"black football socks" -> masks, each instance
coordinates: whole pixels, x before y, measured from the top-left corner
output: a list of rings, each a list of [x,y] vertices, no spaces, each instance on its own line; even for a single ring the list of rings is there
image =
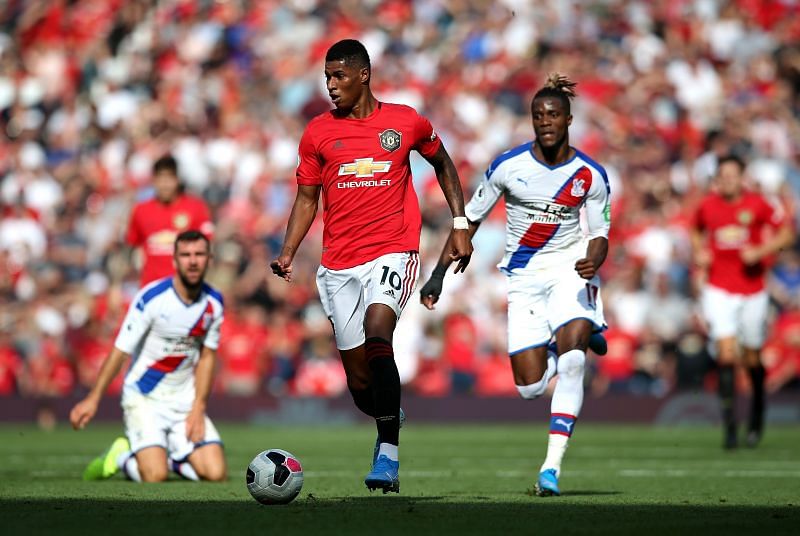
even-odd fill
[[[737,444],[736,428],[735,401],[734,367],[729,365],[723,365],[719,367],[719,395],[721,404],[723,424],[725,432],[725,448],[735,448]]]
[[[365,345],[366,354],[372,374],[372,380],[371,385],[374,398],[374,413],[380,443],[399,444],[399,413],[401,393],[401,385],[398,371],[394,358],[392,346],[387,340],[377,337],[371,337],[366,340]]]
[[[765,407],[765,395],[764,390],[765,370],[763,366],[759,364],[758,366],[749,368],[748,370],[752,386],[752,393],[750,417],[748,431],[760,434],[763,428],[763,422]]]

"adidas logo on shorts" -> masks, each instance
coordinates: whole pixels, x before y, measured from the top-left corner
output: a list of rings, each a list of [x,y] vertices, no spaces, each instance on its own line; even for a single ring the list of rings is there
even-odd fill
[[[390,296],[393,298],[396,298],[394,290],[390,289],[387,290],[383,292],[385,293],[382,294]]]

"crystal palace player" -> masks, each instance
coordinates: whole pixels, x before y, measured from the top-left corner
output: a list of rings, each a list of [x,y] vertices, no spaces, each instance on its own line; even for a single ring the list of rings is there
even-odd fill
[[[129,356],[135,356],[125,377],[122,404],[127,438],[118,438],[105,454],[90,463],[83,475],[86,480],[106,479],[122,469],[128,478],[137,481],[154,482],[166,480],[170,468],[186,479],[219,481],[226,479],[226,465],[219,435],[206,413],[207,400],[211,388],[223,315],[222,295],[203,281],[210,257],[208,238],[198,230],[188,230],[178,235],[174,243],[174,259],[175,275],[155,281],[141,289],[130,306],[111,352],[104,362],[95,385],[87,397],[74,406],[69,416],[74,429],[83,429],[95,415],[100,399]]]
[[[768,297],[765,287],[766,258],[793,242],[794,234],[788,222],[760,194],[744,190],[744,163],[734,155],[720,159],[715,182],[716,192],[706,195],[696,213],[692,238],[695,262],[703,271],[707,270],[707,280],[702,295],[702,310],[715,346],[719,376],[719,395],[721,399],[724,429],[724,448],[734,448],[738,445],[735,406],[734,366],[741,343],[743,361],[748,370],[752,385],[751,407],[746,445],[753,447],[759,442],[763,429],[765,372],[760,359],[760,351],[767,335]]]
[[[183,193],[178,176],[177,162],[170,154],[157,159],[153,166],[153,181],[155,192],[155,198],[137,204],[133,209],[125,240],[133,247],[142,247],[144,259],[140,280],[141,287],[153,281],[173,274],[172,254],[173,244],[177,234],[187,229],[198,229],[210,239],[213,232],[213,224],[210,219],[209,211],[202,199]]]
[[[569,145],[568,128],[571,123],[570,100],[574,95],[575,82],[554,73],[532,99],[531,110],[535,139],[502,154],[493,162],[466,208],[471,235],[475,233],[501,196],[505,196],[507,216],[507,245],[505,255],[499,267],[508,277],[508,347],[515,383],[521,398],[533,399],[543,395],[551,378],[559,374],[552,400],[548,450],[535,487],[538,496],[559,495],[558,480],[562,459],[582,405],[585,352],[589,345],[599,353],[604,353],[605,340],[591,333],[604,327],[597,272],[607,255],[609,223],[609,186],[605,170],[586,155]],[[441,294],[443,277],[451,260],[443,253],[430,279],[421,290],[421,302],[431,310]],[[581,229],[579,215],[580,207],[585,207],[588,236]],[[555,355],[548,356],[548,347],[554,334],[556,341]]]
[[[461,188],[453,163],[427,119],[408,106],[379,102],[370,91],[371,66],[367,51],[359,41],[343,39],[329,48],[325,61],[326,86],[336,109],[313,118],[300,140],[297,174],[298,190],[279,257],[271,263],[272,272],[291,282],[293,257],[315,217],[321,191],[324,204],[323,254],[316,281],[323,307],[331,321],[353,399],[360,410],[376,419],[378,437],[372,469],[364,481],[369,489],[399,492],[398,451],[400,416],[400,381],[393,354],[392,339],[397,319],[413,293],[417,280],[421,215],[411,179],[408,153],[416,149],[433,167],[454,217],[453,246],[449,255],[465,269],[472,251]]]

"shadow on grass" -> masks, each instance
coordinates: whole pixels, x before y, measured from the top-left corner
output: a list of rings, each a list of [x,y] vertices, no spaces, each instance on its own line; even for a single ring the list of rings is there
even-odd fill
[[[0,499],[0,517],[4,534],[136,534],[229,534],[237,536],[244,534],[374,534],[435,534],[439,535],[494,534],[510,531],[514,534],[546,534],[551,531],[575,533],[653,534],[675,534],[679,531],[701,532],[705,535],[740,533],[785,534],[795,533],[800,519],[800,510],[797,506],[756,507],[723,505],[717,506],[617,504],[576,504],[565,501],[569,497],[502,502],[469,498],[456,502],[451,497],[406,497],[390,496],[316,498],[307,495],[286,506],[262,506],[250,500],[171,501],[102,499]],[[612,494],[616,492],[582,491],[569,494]]]
[[[610,491],[588,490],[571,490],[562,494],[563,497],[584,496],[602,496],[619,495],[623,493],[619,491]]]

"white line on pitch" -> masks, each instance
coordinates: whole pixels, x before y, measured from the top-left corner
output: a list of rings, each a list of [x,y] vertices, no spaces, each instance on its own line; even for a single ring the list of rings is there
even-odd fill
[[[622,477],[631,477],[635,478],[644,477],[679,477],[677,478],[690,477],[694,478],[705,476],[713,477],[738,478],[796,478],[800,477],[800,471],[770,470],[737,470],[715,471],[705,471],[676,469],[668,470],[630,469],[618,470],[618,475]]]
[[[623,469],[615,472],[616,476],[630,478],[650,478],[657,477],[680,478],[714,477],[731,478],[800,478],[800,470],[748,470],[702,471],[686,469],[653,470],[647,469]],[[457,469],[459,470],[452,470],[426,471],[422,470],[404,471],[401,475],[405,478],[447,478],[463,476],[476,476],[485,475],[486,471]],[[351,477],[360,475],[361,471],[345,471],[304,471],[305,476],[312,478],[328,478]],[[504,470],[493,473],[495,478],[523,478],[535,476],[535,471],[511,470]],[[569,477],[596,477],[607,475],[607,471],[587,470],[565,470],[564,474]]]

